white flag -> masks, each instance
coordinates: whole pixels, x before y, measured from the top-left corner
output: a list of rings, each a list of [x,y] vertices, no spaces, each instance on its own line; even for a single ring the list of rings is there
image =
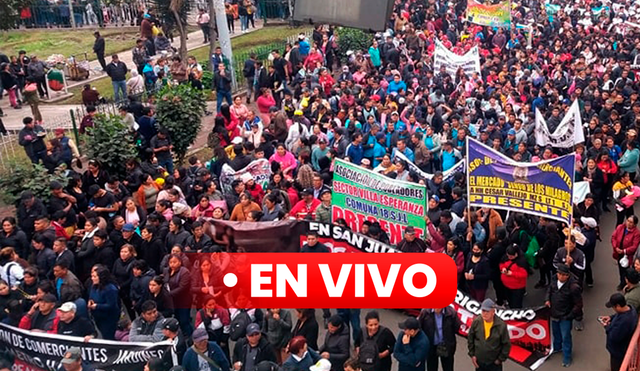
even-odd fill
[[[540,112],[536,107],[535,130],[536,144],[540,146],[550,145],[556,148],[570,148],[577,144],[585,141],[578,100],[575,100],[570,108],[552,135],[550,132],[545,120]]]

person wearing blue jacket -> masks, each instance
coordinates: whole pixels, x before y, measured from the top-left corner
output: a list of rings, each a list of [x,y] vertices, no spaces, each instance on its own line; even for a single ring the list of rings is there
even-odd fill
[[[207,332],[204,328],[198,328],[192,333],[193,345],[187,349],[182,361],[182,365],[186,371],[223,371],[230,370],[230,364],[219,345],[215,342],[207,340],[209,339]]]
[[[364,152],[363,148],[361,144],[363,136],[360,132],[354,134],[352,143],[347,147],[346,152],[346,158],[347,156],[352,164],[360,165],[364,156]]]
[[[626,149],[622,156],[618,161],[618,165],[621,170],[630,174],[631,181],[635,180],[637,166],[640,155],[640,149],[636,148],[636,144],[630,140],[626,144]]]
[[[118,288],[111,282],[109,269],[102,265],[97,265],[93,267],[91,274],[92,285],[89,294],[89,299],[87,307],[91,311],[97,327],[101,334],[103,339],[110,340],[115,340],[115,333],[120,315]]]
[[[391,82],[389,82],[387,89],[387,94],[395,93],[399,93],[400,89],[406,92],[407,88],[407,86],[405,82],[401,80],[401,76],[399,74],[395,74]]]
[[[419,321],[414,317],[410,317],[398,325],[404,331],[399,333],[394,349],[393,355],[399,363],[398,367],[398,371],[425,371],[426,360],[429,350],[430,345],[429,340],[425,334],[420,328]]]

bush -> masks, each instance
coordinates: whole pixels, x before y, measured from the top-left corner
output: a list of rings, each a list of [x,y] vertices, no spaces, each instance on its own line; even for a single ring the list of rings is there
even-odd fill
[[[0,179],[0,188],[2,191],[2,199],[7,204],[13,204],[17,206],[22,192],[29,190],[38,198],[47,204],[51,194],[49,186],[52,181],[57,181],[66,187],[68,179],[62,173],[57,171],[50,175],[45,167],[40,164],[34,165],[30,164],[16,164],[13,168],[13,173],[4,175]]]
[[[177,157],[178,163],[182,163],[190,145],[193,144],[202,125],[202,119],[206,106],[206,97],[205,92],[194,88],[189,84],[183,84],[175,86],[167,86],[157,95],[156,117],[159,126],[168,129],[173,146],[173,152]]]
[[[340,28],[338,31],[338,54],[341,60],[346,60],[346,53],[350,50],[354,52],[361,51],[367,51],[371,44],[373,39],[372,35],[359,29],[349,28]]]
[[[98,160],[110,175],[122,178],[126,177],[126,169],[125,164],[127,160],[136,157],[137,153],[132,134],[129,129],[120,116],[114,115],[109,115],[99,114],[94,117],[95,126],[88,129],[89,135],[86,136],[86,145],[88,152],[88,156],[92,159]]]

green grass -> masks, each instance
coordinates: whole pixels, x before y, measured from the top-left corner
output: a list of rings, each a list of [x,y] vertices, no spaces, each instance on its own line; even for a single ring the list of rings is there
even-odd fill
[[[0,32],[0,51],[8,56],[17,55],[19,50],[25,50],[28,55],[35,54],[43,60],[53,54],[61,54],[67,57],[74,55],[83,60],[86,52],[89,60],[96,60],[92,47],[95,39],[92,33],[98,29],[88,28],[78,30],[58,30],[10,31]],[[105,51],[107,55],[131,49],[134,45],[139,33],[138,28],[125,28],[124,31],[120,29],[105,29],[99,30],[105,39]]]
[[[308,30],[308,28],[290,28],[286,26],[277,26],[275,27],[267,27],[251,33],[232,38],[232,46],[234,55],[239,55],[247,53],[259,46],[266,45],[283,40],[292,35],[295,35]],[[104,98],[113,99],[113,90],[111,80],[107,77],[92,81],[91,85],[97,89]],[[209,45],[204,45],[201,47],[189,51],[188,55],[193,55],[202,64],[208,64],[209,56]],[[82,99],[81,94],[82,86],[78,86],[68,90],[75,95],[56,104],[82,104]]]

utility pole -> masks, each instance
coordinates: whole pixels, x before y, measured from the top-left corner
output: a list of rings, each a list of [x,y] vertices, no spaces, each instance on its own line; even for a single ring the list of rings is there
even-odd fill
[[[222,54],[229,60],[229,70],[231,77],[233,90],[237,90],[237,84],[233,59],[232,48],[225,9],[224,0],[213,0],[213,2],[216,19],[218,34],[218,41],[222,50]],[[218,67],[213,65],[214,70]]]
[[[70,15],[70,20],[71,28],[74,29],[76,28],[75,19],[75,15],[74,13],[72,0],[68,0],[69,11]]]

